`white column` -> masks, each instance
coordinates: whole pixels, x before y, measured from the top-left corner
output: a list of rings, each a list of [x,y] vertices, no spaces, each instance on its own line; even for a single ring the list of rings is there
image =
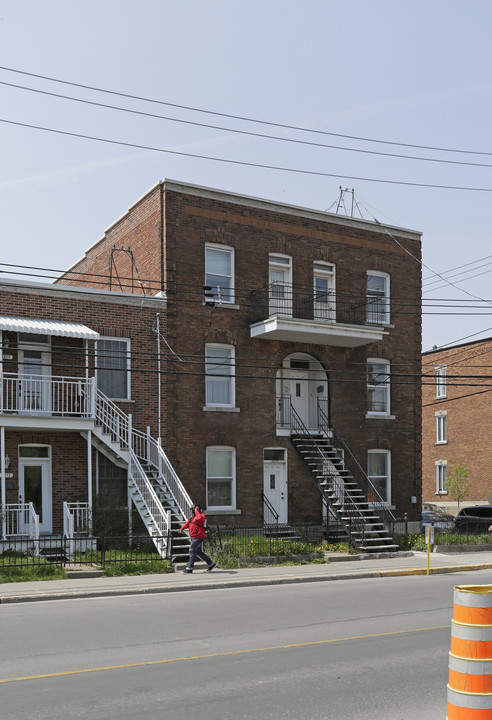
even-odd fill
[[[2,517],[2,538],[6,540],[6,515],[5,511],[6,499],[5,474],[6,469],[5,464],[5,428],[3,425],[0,429],[0,443],[1,473],[1,493]]]
[[[92,487],[93,489],[92,480],[92,431],[89,429],[87,437],[87,464],[88,486],[88,504],[91,511],[92,509],[92,494],[93,496]]]

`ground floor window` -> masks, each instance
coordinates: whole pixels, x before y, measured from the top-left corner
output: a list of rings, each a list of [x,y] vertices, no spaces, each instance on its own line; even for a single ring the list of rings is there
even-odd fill
[[[128,502],[127,495],[127,470],[114,464],[105,456],[101,453],[98,453],[98,465],[97,469],[98,473],[98,495],[108,500],[114,507],[127,507]]]
[[[207,509],[234,509],[236,502],[235,475],[235,452],[234,448],[228,447],[208,447],[206,457]]]
[[[447,476],[447,462],[441,460],[436,462],[436,494],[446,494],[447,492],[446,484]]]
[[[369,488],[369,495],[372,493],[374,497],[373,501],[382,501],[389,504],[391,500],[390,452],[386,450],[373,449],[368,451],[368,476],[372,484],[374,489]]]

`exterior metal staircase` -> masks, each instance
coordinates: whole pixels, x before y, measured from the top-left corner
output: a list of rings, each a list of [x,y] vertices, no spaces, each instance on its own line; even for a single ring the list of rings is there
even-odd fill
[[[314,477],[317,486],[327,502],[328,507],[334,511],[344,527],[351,541],[359,551],[368,553],[396,551],[398,547],[389,533],[387,527],[395,518],[378,492],[344,441],[336,432],[320,408],[318,414],[321,433],[314,435],[307,430],[293,407],[292,409],[293,433],[290,438]]]
[[[128,468],[129,494],[160,556],[169,558],[174,562],[188,556],[190,538],[178,534],[179,528],[191,514],[192,501],[159,443],[149,434],[133,429],[131,415],[127,415],[100,391],[96,390],[93,394],[94,400],[93,415],[95,422],[92,432],[92,444],[119,466]]]

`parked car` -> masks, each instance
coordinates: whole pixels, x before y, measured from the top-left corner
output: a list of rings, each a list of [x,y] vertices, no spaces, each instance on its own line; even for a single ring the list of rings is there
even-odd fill
[[[455,517],[446,513],[440,513],[429,511],[422,511],[422,531],[425,531],[425,527],[432,526],[437,530],[446,531],[453,530],[455,527]]]
[[[434,503],[423,503],[422,506],[422,511],[429,511],[441,514],[447,514],[445,509],[442,507]]]
[[[464,533],[481,534],[488,531],[488,527],[492,525],[492,507],[489,505],[477,505],[463,508],[458,512],[455,519],[456,531]]]

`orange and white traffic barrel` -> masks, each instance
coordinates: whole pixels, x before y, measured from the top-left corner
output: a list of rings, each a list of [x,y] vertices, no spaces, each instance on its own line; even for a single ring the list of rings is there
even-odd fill
[[[456,586],[454,590],[454,605],[451,629],[451,651],[449,655],[448,720],[491,720],[492,716],[492,585],[471,586]]]

